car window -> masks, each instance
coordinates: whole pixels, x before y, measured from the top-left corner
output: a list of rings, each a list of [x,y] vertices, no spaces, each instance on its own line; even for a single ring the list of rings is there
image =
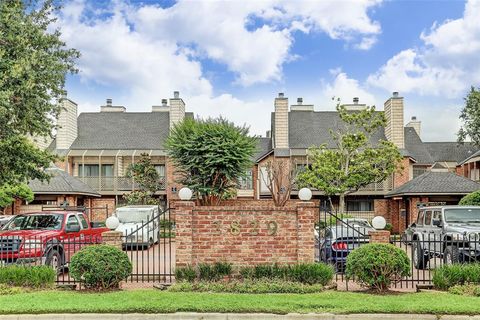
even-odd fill
[[[431,225],[432,216],[432,212],[433,211],[429,210],[425,212],[425,219],[424,224],[427,226]]]
[[[80,221],[81,225],[83,229],[88,229],[88,223],[83,214],[79,214],[78,217],[78,218]]]
[[[59,214],[31,214],[27,215],[19,215],[14,217],[4,228],[4,230],[60,230],[62,226],[63,220],[63,215]]]
[[[67,225],[70,226],[76,225],[80,225],[76,216],[74,215],[70,215],[67,220]]]
[[[423,226],[424,212],[424,210],[420,210],[418,214],[417,221],[417,226]]]
[[[435,225],[439,225],[441,224],[442,218],[441,211],[434,211],[433,214],[433,218],[432,223]]]

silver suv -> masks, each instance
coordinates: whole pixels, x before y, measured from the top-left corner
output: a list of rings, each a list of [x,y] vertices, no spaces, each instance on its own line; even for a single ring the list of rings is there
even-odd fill
[[[443,206],[439,207],[425,207],[420,209],[417,220],[410,228],[412,243],[412,256],[414,266],[418,269],[425,269],[430,259],[434,257],[442,258],[445,264],[459,263],[460,262],[480,260],[480,206]]]

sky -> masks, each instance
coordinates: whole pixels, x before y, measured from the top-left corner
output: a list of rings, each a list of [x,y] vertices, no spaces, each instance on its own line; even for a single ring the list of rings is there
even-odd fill
[[[413,115],[422,121],[422,140],[427,141],[454,141],[460,124],[458,117],[466,96],[471,86],[480,87],[480,0],[406,1],[361,0],[313,1],[288,0],[240,1],[153,1],[67,0],[54,25],[62,31],[62,38],[68,46],[78,49],[82,55],[78,62],[79,74],[68,76],[66,85],[69,98],[78,103],[80,112],[98,111],[108,97],[113,99],[113,104],[126,106],[128,112],[149,112],[152,105],[160,105],[162,99],[173,97],[173,91],[179,91],[187,110],[201,117],[222,115],[239,125],[248,124],[251,134],[264,135],[269,128],[274,98],[283,91],[293,105],[299,96],[318,111],[335,109],[334,96],[349,104],[355,96],[362,102],[382,110],[384,102],[397,90],[404,99],[406,124]]]

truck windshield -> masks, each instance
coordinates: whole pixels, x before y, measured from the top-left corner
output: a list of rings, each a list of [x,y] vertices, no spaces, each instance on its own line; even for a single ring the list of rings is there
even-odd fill
[[[445,218],[446,222],[455,223],[480,223],[480,208],[455,208],[453,209],[445,209]]]
[[[148,210],[135,208],[133,208],[129,209],[117,210],[116,214],[118,219],[120,223],[133,223],[146,222],[152,218],[153,218],[153,215],[152,210]]]
[[[5,226],[3,230],[60,230],[62,226],[63,222],[63,215],[59,214],[46,214],[36,215],[20,215],[14,218]]]

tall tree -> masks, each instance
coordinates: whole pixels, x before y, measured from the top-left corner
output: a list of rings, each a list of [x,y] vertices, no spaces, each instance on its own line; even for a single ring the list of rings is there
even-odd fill
[[[49,176],[42,170],[54,159],[52,155],[35,147],[26,137],[31,136],[50,136],[60,109],[58,102],[63,94],[66,74],[76,72],[74,61],[80,55],[76,50],[67,48],[65,43],[60,40],[60,32],[56,30],[51,30],[55,12],[58,8],[53,5],[53,0],[37,1],[8,0],[0,2],[0,185],[23,183],[32,178],[45,179]]]
[[[147,154],[143,152],[139,161],[130,165],[127,170],[127,177],[133,178],[137,187],[139,188],[123,196],[129,205],[138,204],[144,205],[149,204],[158,204],[158,201],[153,196],[156,191],[160,189],[160,177],[154,166],[151,162],[151,157]]]
[[[300,186],[311,187],[325,192],[329,199],[332,206],[331,196],[339,195],[339,213],[345,213],[345,196],[369,184],[382,181],[389,177],[397,168],[401,159],[400,153],[397,147],[389,141],[381,140],[376,143],[372,143],[372,136],[379,128],[385,125],[384,113],[376,112],[374,107],[368,107],[360,111],[347,111],[344,106],[338,105],[337,110],[342,121],[341,125],[334,130],[330,130],[330,134],[336,147],[330,149],[325,145],[310,148],[308,155],[309,166],[305,167],[298,175],[297,179]]]
[[[463,123],[457,135],[458,139],[458,142],[462,143],[469,137],[476,145],[480,146],[480,89],[478,88],[476,89],[472,86],[470,91],[464,99],[465,101],[465,105],[461,111],[460,119]]]
[[[257,142],[256,138],[248,136],[248,127],[239,127],[222,118],[205,120],[186,118],[184,121],[175,126],[166,142],[167,151],[176,168],[176,173],[179,177],[179,183],[191,188],[195,194],[199,203],[206,205],[218,204],[220,200],[237,188],[237,178],[243,176],[252,165],[251,158],[256,148]]]

